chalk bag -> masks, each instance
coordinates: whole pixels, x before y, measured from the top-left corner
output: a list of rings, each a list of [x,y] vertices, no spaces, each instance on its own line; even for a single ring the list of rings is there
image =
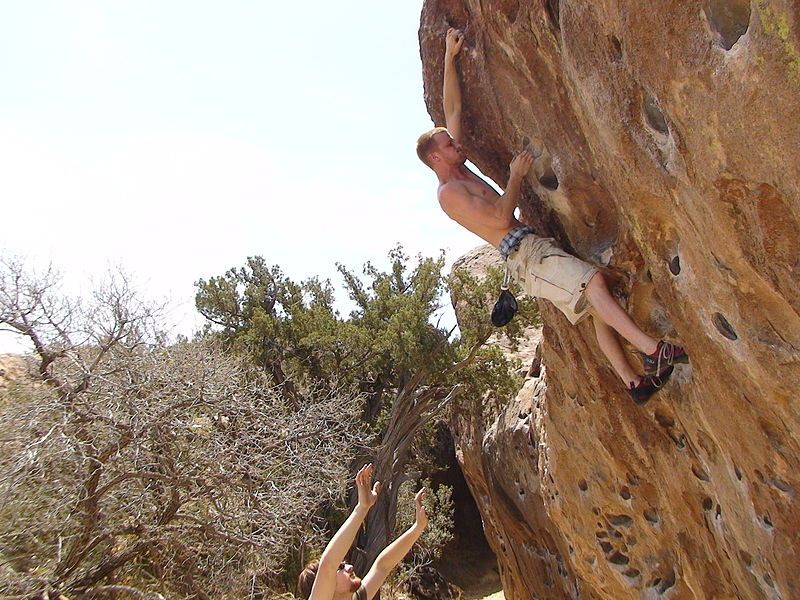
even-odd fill
[[[504,280],[501,289],[500,295],[493,308],[491,315],[491,320],[494,326],[499,327],[505,326],[512,320],[518,309],[518,305],[514,296],[509,290],[510,272],[506,266]]]

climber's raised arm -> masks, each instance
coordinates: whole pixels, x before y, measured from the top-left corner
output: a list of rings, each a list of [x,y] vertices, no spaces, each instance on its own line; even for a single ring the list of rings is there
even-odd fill
[[[463,33],[457,29],[451,28],[447,30],[444,66],[443,99],[443,105],[446,121],[446,126],[452,137],[456,142],[461,142],[462,129],[461,124],[461,92],[459,78],[455,62],[464,40]]]
[[[394,568],[399,564],[422,534],[428,523],[428,515],[422,503],[426,493],[425,487],[415,495],[416,509],[416,519],[414,524],[392,543],[383,550],[377,558],[370,570],[363,580],[363,585],[366,590],[366,596],[367,600],[374,598],[383,583]]]

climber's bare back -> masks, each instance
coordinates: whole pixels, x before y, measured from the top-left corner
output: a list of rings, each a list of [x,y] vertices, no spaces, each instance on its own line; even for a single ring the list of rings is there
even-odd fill
[[[494,215],[496,203],[500,197],[498,193],[463,164],[461,171],[454,177],[440,184],[437,195],[441,207],[448,216],[473,233],[497,248],[504,236],[512,229],[522,224],[515,218],[498,220]]]

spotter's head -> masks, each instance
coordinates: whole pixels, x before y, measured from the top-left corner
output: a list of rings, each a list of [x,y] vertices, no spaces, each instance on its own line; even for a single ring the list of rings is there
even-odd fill
[[[353,593],[357,591],[361,584],[361,579],[356,576],[352,565],[343,561],[337,569],[336,576],[336,594],[347,593]],[[319,561],[315,560],[307,564],[298,577],[298,591],[301,597],[307,599],[310,597],[319,567]]]

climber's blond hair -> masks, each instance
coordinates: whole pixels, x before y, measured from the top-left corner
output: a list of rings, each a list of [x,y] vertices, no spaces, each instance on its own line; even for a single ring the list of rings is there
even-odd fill
[[[432,168],[432,165],[429,160],[429,154],[437,148],[437,146],[433,138],[436,134],[449,131],[444,127],[436,127],[424,133],[418,138],[416,148],[417,154],[420,160],[429,167]]]

